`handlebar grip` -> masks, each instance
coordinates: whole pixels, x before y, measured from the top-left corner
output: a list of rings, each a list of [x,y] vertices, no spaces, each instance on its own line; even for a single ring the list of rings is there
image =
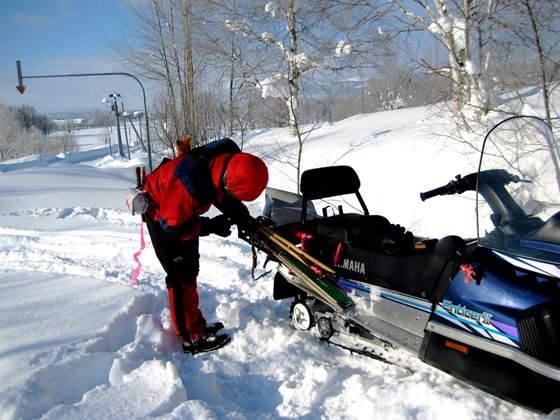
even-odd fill
[[[435,196],[447,194],[449,191],[449,187],[450,186],[446,185],[445,186],[439,187],[429,191],[420,193],[420,197],[422,201],[435,197]]]

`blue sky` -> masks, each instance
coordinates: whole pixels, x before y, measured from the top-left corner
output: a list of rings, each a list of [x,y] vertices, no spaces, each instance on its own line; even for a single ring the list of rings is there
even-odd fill
[[[132,79],[121,76],[40,79],[26,79],[23,84],[28,87],[22,96],[16,89],[17,82],[16,59],[22,61],[23,76],[127,71],[108,46],[109,42],[116,41],[125,34],[127,21],[130,17],[125,0],[0,0],[0,103],[7,105],[30,105],[42,113],[75,110],[105,109],[105,105],[101,103],[102,98],[113,91],[120,93],[124,100],[125,107],[131,110],[142,105],[140,86]]]

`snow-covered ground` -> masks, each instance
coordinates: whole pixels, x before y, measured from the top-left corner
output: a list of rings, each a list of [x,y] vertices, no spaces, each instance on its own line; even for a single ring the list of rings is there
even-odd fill
[[[143,418],[250,419],[276,418],[387,419],[532,419],[540,416],[475,389],[404,354],[395,366],[322,344],[313,334],[295,331],[288,318],[289,302],[272,300],[272,273],[256,281],[251,278],[251,249],[234,235],[226,239],[211,236],[202,240],[199,286],[203,311],[209,320],[223,320],[233,343],[219,351],[192,357],[182,353],[170,322],[163,274],[149,242],[141,258],[143,267],[136,287],[129,282],[136,265],[132,259],[140,244],[140,220],[123,210],[123,191],[134,184],[134,166],[145,163],[146,157],[136,152],[131,162],[110,157],[101,131],[87,130],[77,133],[82,148],[80,153],[0,164],[0,418],[89,419]],[[471,172],[473,158],[460,153],[460,148],[433,133],[444,133],[445,122],[430,115],[424,107],[358,116],[314,130],[305,144],[303,169],[334,164],[352,165],[362,179],[362,192],[371,212],[381,214],[419,234],[434,236],[450,234],[474,235],[474,204],[469,198],[441,198],[422,204],[417,193],[445,184],[457,174]],[[246,141],[248,151],[266,153],[271,172],[270,186],[295,190],[294,169],[280,162],[293,144],[284,128],[253,133]],[[262,205],[262,197],[250,209],[256,216]]]

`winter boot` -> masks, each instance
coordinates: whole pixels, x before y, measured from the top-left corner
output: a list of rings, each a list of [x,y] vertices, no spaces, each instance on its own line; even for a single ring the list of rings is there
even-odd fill
[[[182,345],[183,351],[190,354],[194,355],[198,353],[208,352],[216,350],[226,345],[231,341],[231,337],[226,334],[221,334],[219,335],[203,335],[196,339],[183,340]]]
[[[224,328],[224,324],[221,322],[217,322],[213,323],[206,323],[205,332],[206,334],[210,335],[214,335],[219,331]]]

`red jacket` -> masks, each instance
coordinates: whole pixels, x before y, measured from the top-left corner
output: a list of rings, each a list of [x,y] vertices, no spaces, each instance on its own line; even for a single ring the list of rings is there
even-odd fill
[[[159,222],[166,232],[175,235],[183,240],[192,239],[199,237],[202,223],[199,216],[208,211],[212,204],[221,205],[225,192],[221,181],[227,164],[233,154],[238,153],[239,149],[233,141],[228,139],[222,139],[192,150],[188,155],[182,155],[160,165],[155,171],[148,175],[144,189],[149,195],[149,205],[146,215]]]

